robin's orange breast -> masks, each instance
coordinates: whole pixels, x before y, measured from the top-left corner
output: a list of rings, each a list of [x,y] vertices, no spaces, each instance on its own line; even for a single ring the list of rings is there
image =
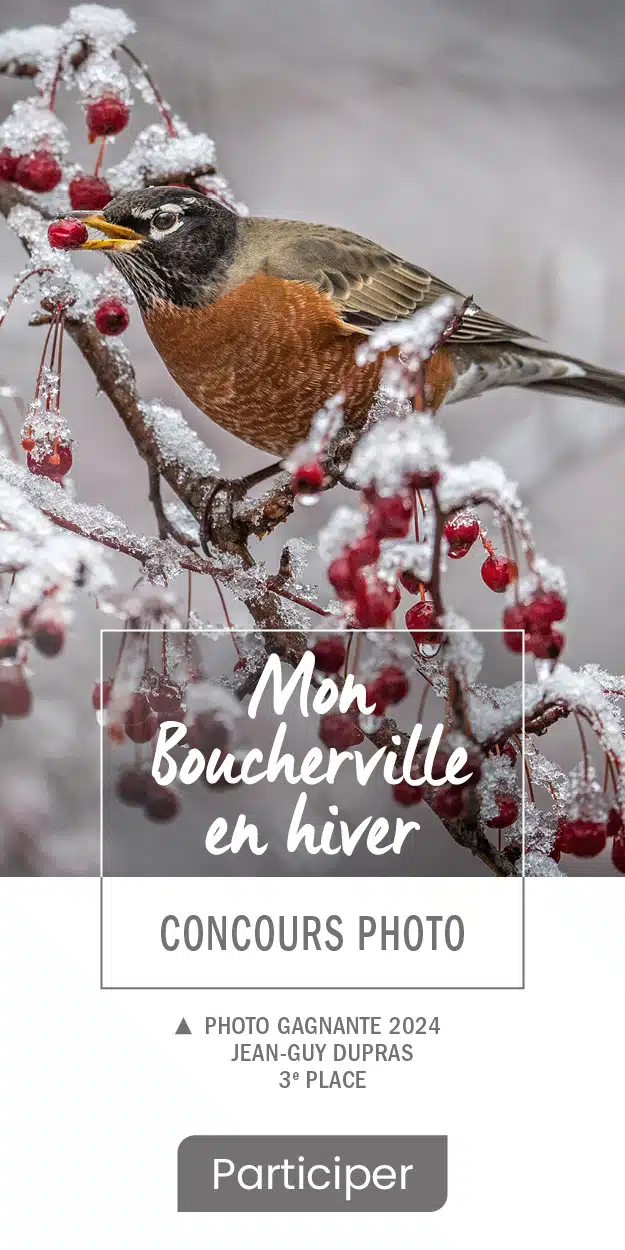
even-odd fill
[[[189,398],[208,416],[240,438],[261,449],[282,457],[308,433],[313,415],[329,396],[344,388],[349,377],[346,418],[349,423],[364,423],[379,383],[381,361],[354,370],[354,356],[363,335],[344,326],[329,300],[308,284],[260,275],[251,278],[206,307],[183,309],[158,299],[145,317],[146,328],[165,365]]]

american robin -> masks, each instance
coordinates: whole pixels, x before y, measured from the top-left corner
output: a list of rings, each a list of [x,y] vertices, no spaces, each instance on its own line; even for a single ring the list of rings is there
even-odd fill
[[[368,239],[339,228],[296,221],[237,216],[218,201],[186,188],[166,186],[119,194],[101,213],[75,214],[105,237],[84,242],[84,249],[104,250],[134,291],[151,341],[182,390],[208,417],[255,447],[283,457],[307,434],[314,414],[333,392],[346,390],[346,421],[359,426],[367,417],[380,379],[381,361],[354,369],[355,353],[364,336],[381,323],[403,319],[447,293],[463,301],[457,289]],[[429,363],[426,379],[433,405],[473,397],[490,388],[515,385],[624,405],[625,376],[520,342],[532,336],[469,302],[453,333]]]

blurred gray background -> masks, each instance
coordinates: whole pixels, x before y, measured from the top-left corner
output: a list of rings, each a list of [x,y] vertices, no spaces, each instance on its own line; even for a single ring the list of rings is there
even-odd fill
[[[625,370],[625,262],[622,245],[625,196],[625,10],[621,0],[456,0],[290,0],[133,0],[124,6],[140,24],[132,44],[149,62],[159,85],[176,111],[216,140],[220,167],[253,213],[327,221],[360,231],[440,274],[493,311],[549,340],[553,346]],[[445,411],[443,418],[457,458],[492,455],[519,481],[534,524],[539,549],[566,568],[570,590],[567,660],[574,665],[591,659],[618,673],[623,664],[622,530],[625,513],[625,412],[578,401],[503,391]],[[61,804],[58,845],[70,868],[86,864],[97,811],[97,735],[89,710],[90,687],[97,676],[100,620],[89,608],[78,619],[65,661],[38,664],[38,718],[0,738],[5,779],[32,778],[41,763]],[[108,503],[136,528],[153,529],[143,469],[110,407],[94,394],[93,378],[73,356],[64,383],[64,408],[78,443],[76,482],[81,498]],[[216,450],[224,472],[236,475],[263,464],[263,457],[205,422],[170,380],[135,315],[127,338],[146,394],[175,403]],[[41,331],[25,330],[25,316],[15,309],[0,335],[1,368],[30,397]],[[452,598],[477,627],[498,624],[499,604],[481,584],[476,556],[452,569]],[[55,22],[68,11],[60,0],[2,1],[3,25]],[[312,532],[339,500],[336,492],[311,513],[297,512],[288,534]],[[17,244],[1,233],[0,274],[3,291],[22,260]],[[216,623],[222,619],[207,587],[197,593],[197,610]],[[266,560],[275,567],[284,532],[262,544]],[[0,80],[2,110],[26,87]],[[566,865],[567,871],[610,871],[604,860]],[[555,747],[563,761],[574,762],[565,730]],[[68,120],[76,116],[75,102],[66,98],[61,107]],[[450,846],[450,866],[463,871],[457,850]],[[110,157],[117,162],[127,142],[123,135]],[[35,868],[46,869],[46,854],[41,850]]]

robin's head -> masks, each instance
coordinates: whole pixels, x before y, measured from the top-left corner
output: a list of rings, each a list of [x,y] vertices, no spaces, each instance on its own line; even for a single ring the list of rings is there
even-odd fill
[[[119,194],[101,212],[77,214],[87,226],[99,231],[105,238],[90,239],[82,245],[83,250],[104,250],[131,287],[140,305],[147,309],[155,298],[163,298],[180,306],[197,306],[210,302],[216,281],[232,256],[237,232],[237,215],[213,198],[187,188],[166,186]]]

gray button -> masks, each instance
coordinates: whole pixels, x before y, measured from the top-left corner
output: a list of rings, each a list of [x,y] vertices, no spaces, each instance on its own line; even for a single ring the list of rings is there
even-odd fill
[[[439,1210],[447,1200],[447,1136],[191,1136],[182,1141],[178,1150],[178,1210],[182,1212],[243,1211],[419,1211],[425,1212]]]

